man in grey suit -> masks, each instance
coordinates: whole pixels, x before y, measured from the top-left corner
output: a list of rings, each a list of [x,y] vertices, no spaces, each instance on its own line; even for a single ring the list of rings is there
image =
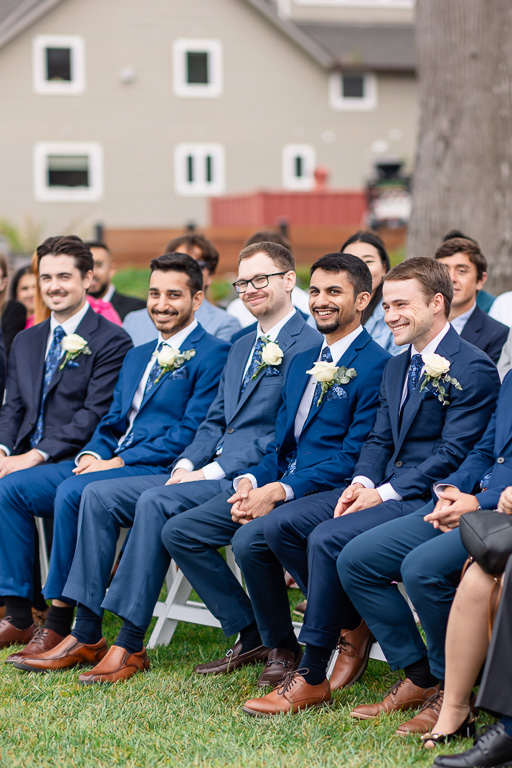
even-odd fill
[[[73,646],[65,640],[66,653],[57,648],[30,659],[30,669],[64,669],[80,663],[102,640],[102,615],[105,608],[126,619],[115,644],[96,668],[79,676],[82,683],[109,682],[127,678],[150,665],[142,642],[171,559],[161,540],[161,529],[170,516],[203,503],[230,487],[233,477],[262,460],[273,437],[286,370],[295,354],[319,345],[322,338],[291,305],[291,293],[295,284],[294,260],[290,252],[279,244],[264,242],[246,247],[240,254],[238,279],[234,286],[258,322],[257,330],[244,336],[233,345],[222,375],[218,393],[192,443],[177,460],[172,473],[125,479],[119,483],[93,483],[82,496],[81,518],[74,561],[63,594],[78,603],[77,618],[72,634],[76,641]],[[115,577],[105,599],[105,593],[114,558],[119,529],[133,524],[133,529]],[[160,517],[152,513],[149,525],[147,508],[160,510]]]
[[[202,235],[193,233],[180,236],[170,241],[166,248],[166,252],[178,252],[187,254],[196,260],[201,267],[203,274],[203,289],[205,294],[213,279],[219,260],[219,254],[213,243]],[[195,318],[207,332],[225,341],[231,342],[232,336],[242,329],[239,320],[205,298],[195,314]],[[145,308],[134,312],[130,312],[124,319],[123,327],[131,337],[135,347],[157,338],[154,325]]]

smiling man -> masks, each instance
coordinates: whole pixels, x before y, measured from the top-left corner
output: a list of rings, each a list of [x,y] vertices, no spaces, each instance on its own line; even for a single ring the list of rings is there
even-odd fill
[[[476,242],[462,238],[453,238],[443,243],[435,254],[435,259],[448,268],[453,287],[453,299],[449,319],[452,325],[462,338],[486,352],[493,361],[497,364],[503,346],[508,336],[509,328],[488,315],[477,306],[477,295],[487,280],[487,262]]]
[[[432,484],[456,469],[483,433],[493,411],[499,385],[496,368],[485,354],[460,338],[448,322],[453,289],[447,270],[439,263],[427,258],[412,258],[393,268],[384,278],[383,301],[387,323],[393,332],[395,343],[409,349],[389,361],[382,379],[379,407],[374,428],[362,450],[349,486],[296,501],[277,510],[265,520],[265,538],[272,551],[307,593],[308,602],[300,637],[307,645],[302,665],[307,672],[294,675],[284,687],[263,698],[248,701],[244,709],[255,716],[298,710],[297,701],[302,699],[309,706],[322,703],[330,697],[330,685],[326,678],[327,664],[337,643],[340,654],[331,679],[332,689],[347,687],[359,679],[366,668],[372,636],[343,590],[337,575],[336,562],[345,545],[359,534],[389,520],[417,511],[430,497]],[[441,382],[427,365],[430,353],[436,353],[435,363],[452,378],[452,382]],[[415,696],[426,698],[435,691],[421,689]]]
[[[92,281],[88,293],[94,298],[101,299],[106,302],[110,302],[122,321],[129,312],[145,309],[145,302],[141,299],[123,294],[118,292],[112,282],[116,269],[110,250],[103,242],[91,241],[86,243],[90,250],[93,256],[94,265]]]

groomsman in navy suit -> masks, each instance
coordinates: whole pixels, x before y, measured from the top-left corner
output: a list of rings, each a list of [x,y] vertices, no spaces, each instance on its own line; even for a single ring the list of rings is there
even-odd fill
[[[444,266],[429,258],[411,258],[394,268],[384,277],[383,300],[387,323],[393,330],[395,344],[410,345],[409,350],[389,360],[382,381],[379,408],[374,428],[363,448],[350,485],[346,488],[316,495],[280,509],[265,520],[265,537],[273,552],[307,593],[308,603],[300,638],[307,643],[303,665],[308,671],[289,679],[286,686],[261,699],[254,699],[246,703],[244,710],[252,715],[269,715],[322,704],[331,697],[326,674],[329,658],[338,641],[340,652],[332,687],[344,687],[359,679],[365,668],[372,639],[370,632],[344,592],[337,576],[336,561],[344,546],[356,536],[389,520],[410,514],[423,506],[430,496],[432,484],[446,476],[447,470],[455,470],[483,433],[493,411],[499,385],[496,368],[485,354],[460,338],[447,321],[453,292],[448,272]]]
[[[407,693],[408,709],[421,706],[420,693],[425,688],[439,686],[428,706],[424,706],[416,716],[399,726],[397,734],[425,733],[435,725],[443,697],[445,662],[445,639],[449,611],[468,555],[461,542],[458,528],[461,515],[476,508],[496,509],[501,494],[512,482],[512,374],[508,374],[503,383],[495,412],[483,436],[458,469],[433,488],[438,499],[405,518],[394,520],[365,533],[349,543],[338,560],[338,570],[344,589],[378,641],[392,669],[405,669],[406,679],[393,694],[377,704],[357,706],[352,713],[353,718],[367,719],[392,710],[397,699],[403,703]],[[403,582],[418,614],[427,642],[425,646],[409,607],[398,590],[390,583],[394,580]]]
[[[202,299],[202,273],[195,260],[183,254],[167,254],[152,261],[148,303],[149,310],[159,331],[159,340],[130,351],[123,364],[110,409],[74,461],[64,461],[41,470],[35,487],[28,486],[28,494],[37,495],[37,502],[26,503],[27,489],[20,490],[1,511],[3,535],[0,542],[0,592],[7,597],[7,614],[13,618],[0,626],[0,642],[5,645],[30,639],[29,567],[33,552],[33,515],[54,516],[55,522],[49,574],[45,588],[45,597],[55,599],[43,632],[38,633],[21,656],[25,658],[54,646],[69,633],[73,616],[73,607],[62,601],[62,592],[73,557],[81,494],[86,485],[99,479],[113,480],[138,475],[154,475],[170,464],[193,437],[215,395],[230,345],[205,333],[193,316]]]
[[[194,439],[181,454],[170,479],[168,473],[92,484],[84,492],[75,558],[63,594],[79,604],[74,632],[54,649],[30,660],[31,669],[62,669],[93,658],[98,649],[106,649],[101,630],[103,608],[110,610],[127,619],[116,642],[103,662],[101,680],[121,679],[149,666],[142,642],[171,559],[161,541],[161,530],[170,515],[201,504],[231,486],[233,477],[262,458],[273,438],[285,373],[294,355],[318,344],[319,336],[293,307],[290,296],[295,283],[294,261],[289,251],[281,245],[263,242],[244,249],[240,254],[239,275],[235,288],[258,321],[258,329],[234,343],[221,377],[218,393]],[[116,575],[105,599],[105,593],[113,563],[119,529],[134,524]],[[83,682],[96,682],[96,677],[87,675]]]

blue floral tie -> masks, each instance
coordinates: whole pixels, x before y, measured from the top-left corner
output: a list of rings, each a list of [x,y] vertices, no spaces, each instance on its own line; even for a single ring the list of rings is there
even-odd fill
[[[407,381],[407,393],[402,407],[402,411],[409,400],[412,393],[416,388],[418,383],[423,365],[423,361],[421,353],[412,355],[409,367]]]
[[[253,353],[252,359],[243,379],[241,387],[241,393],[242,395],[262,361],[262,352],[263,348],[267,342],[267,338],[260,337],[256,343]]]
[[[38,417],[35,427],[30,438],[31,449],[40,442],[43,436],[44,422],[44,403],[54,374],[63,353],[61,346],[62,339],[67,335],[61,326],[57,326],[54,331],[52,341],[45,361],[44,378]]]
[[[322,391],[322,383],[318,381],[315,387],[313,398],[311,404],[311,408],[317,407],[317,403]],[[325,346],[322,351],[320,360],[323,362],[333,362],[332,355],[329,346]]]

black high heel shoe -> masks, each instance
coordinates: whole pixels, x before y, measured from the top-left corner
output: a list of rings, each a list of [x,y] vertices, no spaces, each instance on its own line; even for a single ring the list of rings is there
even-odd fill
[[[435,733],[423,737],[423,748],[428,749],[434,748],[425,746],[429,742],[433,742],[434,746],[445,744],[450,742],[457,738],[473,738],[476,733],[476,729],[475,720],[471,709],[466,718],[456,731],[449,734]]]

